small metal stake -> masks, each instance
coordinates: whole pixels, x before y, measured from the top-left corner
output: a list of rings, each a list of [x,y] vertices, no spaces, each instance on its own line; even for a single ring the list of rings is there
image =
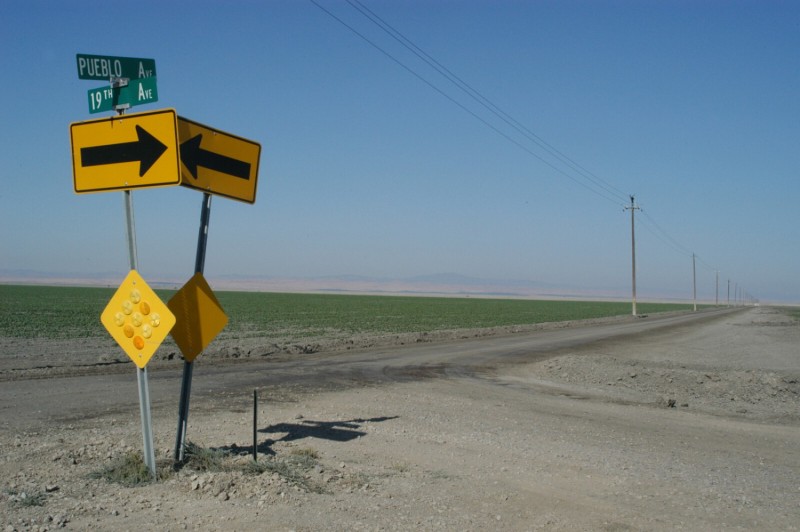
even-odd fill
[[[255,388],[253,391],[253,400],[254,404],[253,415],[253,456],[254,462],[257,462],[257,435],[258,413],[258,404],[257,391]]]

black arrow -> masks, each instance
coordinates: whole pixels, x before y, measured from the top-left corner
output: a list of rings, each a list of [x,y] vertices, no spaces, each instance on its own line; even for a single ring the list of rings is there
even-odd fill
[[[84,167],[140,161],[139,177],[142,177],[167,149],[165,145],[141,127],[136,124],[137,141],[81,148],[81,163]]]
[[[201,148],[202,134],[199,134],[194,137],[186,141],[181,144],[180,153],[181,160],[187,168],[194,179],[197,179],[197,168],[198,166],[246,180],[248,180],[250,175],[250,164],[246,162],[206,150]]]

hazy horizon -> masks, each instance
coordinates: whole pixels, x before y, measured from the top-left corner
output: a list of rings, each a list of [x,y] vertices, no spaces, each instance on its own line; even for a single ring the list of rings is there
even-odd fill
[[[691,2],[521,1],[407,2],[322,0],[225,3],[203,0],[191,4],[142,1],[134,10],[96,4],[11,0],[0,5],[0,39],[4,45],[3,130],[0,134],[0,271],[29,270],[75,277],[128,270],[122,192],[74,194],[69,124],[113,114],[90,114],[87,93],[108,83],[77,79],[76,54],[153,58],[156,64],[158,101],[129,109],[129,113],[174,107],[178,115],[262,144],[255,205],[213,197],[205,275],[211,280],[232,276],[310,279],[353,275],[381,279],[405,279],[451,271],[467,278],[522,281],[589,292],[628,294],[631,283],[631,196],[635,198],[637,296],[642,300],[667,295],[691,300],[695,274],[698,300],[708,301],[734,288],[762,301],[800,302],[800,250],[796,244],[800,123],[799,4],[776,1]],[[140,271],[149,278],[188,279],[193,270],[202,195],[196,190],[177,186],[133,192]]]
[[[358,275],[307,277],[294,277],[222,275],[207,279],[215,291],[244,291],[265,292],[353,294],[442,296],[447,297],[491,297],[496,298],[606,300],[611,301],[631,301],[631,287],[623,287],[600,290],[591,287],[559,286],[527,280],[505,280],[468,277],[453,273],[439,273],[426,276],[417,276],[406,278],[383,278]],[[107,287],[114,288],[126,274],[121,272],[105,272],[82,276],[67,276],[31,271],[21,271],[13,272],[0,270],[0,284],[21,285]],[[637,301],[692,303],[692,295],[683,293],[656,293],[643,297],[637,296]],[[154,287],[169,289],[178,289],[189,278],[153,276],[145,279]],[[733,292],[728,300],[726,288],[720,286],[718,304],[736,304]],[[698,298],[698,304],[708,305],[718,303],[713,294],[709,299]],[[791,305],[796,302],[775,300],[762,302],[766,304]]]

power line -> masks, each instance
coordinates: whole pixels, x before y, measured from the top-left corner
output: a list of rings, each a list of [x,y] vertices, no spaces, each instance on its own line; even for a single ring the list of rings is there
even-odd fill
[[[618,205],[633,197],[624,193],[612,184],[591,172],[557,149],[495,104],[489,99],[426,52],[358,0],[346,0],[349,5],[391,37],[468,96],[538,148],[579,176],[572,175],[494,125],[436,85],[414,69],[406,64],[352,26],[314,0],[309,1],[318,8],[403,69],[465,112],[502,137],[557,172],[583,188],[604,199]],[[642,210],[646,229],[673,250],[684,256],[690,256],[712,271],[719,272],[680,243],[661,227],[646,211]]]
[[[671,236],[651,217],[647,211],[643,210],[642,213],[644,216],[645,226],[651,233],[680,254],[687,256],[691,256],[693,252],[684,247]]]
[[[661,227],[649,214],[649,213],[643,210],[642,212],[644,216],[645,226],[651,233],[680,254],[687,256],[695,256],[696,260],[703,266],[710,271],[717,271],[718,269],[712,266],[704,260],[702,257],[691,251],[682,245]],[[653,228],[647,226],[649,225]]]
[[[358,0],[345,0],[353,7],[419,58],[438,72],[474,100],[535,144],[605,191],[623,201],[627,200],[628,195],[618,189],[611,184],[587,170],[508,114],[472,86],[439,62]]]
[[[461,103],[410,67],[405,64],[362,33],[327,9],[322,6],[315,0],[310,0],[310,2],[395,63],[455,105],[507,140],[552,169],[563,175],[575,183],[598,196],[618,205],[621,200],[617,197],[613,196],[599,185],[590,181],[595,188],[588,183],[580,180],[552,163],[495,126]]]

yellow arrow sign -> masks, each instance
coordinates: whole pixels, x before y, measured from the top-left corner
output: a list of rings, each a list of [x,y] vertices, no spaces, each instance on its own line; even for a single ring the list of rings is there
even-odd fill
[[[74,187],[75,193],[83,193],[136,188],[176,185],[180,183],[180,175],[176,112],[172,108],[158,111],[138,113],[71,124],[70,129],[72,148]]]
[[[261,146],[256,142],[223,132],[178,116],[178,134],[180,145],[181,171],[182,175],[181,184],[188,187],[250,203],[255,202],[257,180]]]

